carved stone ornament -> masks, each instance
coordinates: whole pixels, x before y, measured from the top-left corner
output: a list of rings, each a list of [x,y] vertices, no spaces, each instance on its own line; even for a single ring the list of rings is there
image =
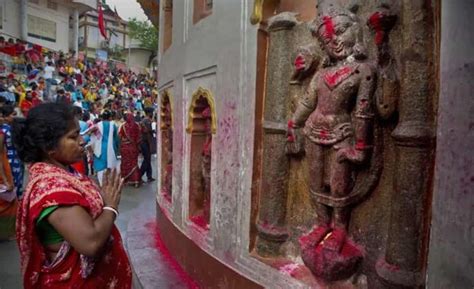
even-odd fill
[[[215,102],[211,92],[207,89],[200,87],[193,93],[190,107],[188,111],[188,124],[186,130],[188,133],[192,133],[193,129],[193,121],[195,117],[194,110],[196,106],[198,100],[202,97],[206,99],[210,107],[211,112],[211,124],[210,129],[212,134],[215,134],[217,130],[217,118],[216,113]]]
[[[161,161],[162,169],[162,193],[166,200],[171,201],[172,187],[172,182],[173,160],[172,156],[173,148],[173,119],[172,102],[173,104],[172,96],[168,90],[166,90],[161,94],[160,112],[161,124],[160,128],[161,132],[161,136],[162,163]]]
[[[172,108],[173,98],[169,91],[167,90],[166,90],[162,93],[161,97],[160,114],[161,120],[161,124],[160,128],[161,130],[165,130],[173,126],[172,119],[173,121],[173,113]]]
[[[375,111],[375,96],[378,74],[375,60],[367,57],[360,32],[361,23],[354,13],[357,9],[356,5],[346,8],[339,6],[331,1],[320,1],[318,5],[318,17],[313,23],[312,31],[326,55],[311,80],[292,117],[288,123],[288,139],[289,145],[297,141],[301,130],[306,139],[305,152],[308,159],[310,180],[309,187],[316,215],[314,227],[299,239],[303,261],[315,276],[329,281],[345,279],[354,274],[363,256],[363,248],[350,239],[348,228],[352,207],[366,197],[376,186],[382,170],[382,138]],[[295,61],[295,70],[306,70],[307,57],[301,49]]]
[[[251,23],[251,24],[255,25],[261,22],[263,17],[263,8],[264,0],[254,0],[254,5],[253,10],[250,21]]]

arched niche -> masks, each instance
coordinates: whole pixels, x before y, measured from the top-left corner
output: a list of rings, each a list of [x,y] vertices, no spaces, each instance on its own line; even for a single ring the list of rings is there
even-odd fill
[[[200,87],[193,93],[191,102],[188,113],[188,125],[186,130],[191,136],[190,178],[189,195],[189,220],[203,230],[208,230],[210,219],[211,191],[211,170],[212,148],[212,139],[217,129],[217,122],[215,104],[212,94],[209,90]]]
[[[166,89],[161,96],[160,109],[161,127],[160,125],[161,139],[161,145],[160,143],[161,151],[161,191],[164,198],[170,202],[171,202],[172,198],[172,182],[173,160],[172,156],[173,150],[173,99],[171,93]]]

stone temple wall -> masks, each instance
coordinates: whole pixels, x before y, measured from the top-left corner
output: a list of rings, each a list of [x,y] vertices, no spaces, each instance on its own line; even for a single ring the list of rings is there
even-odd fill
[[[157,220],[165,242],[180,263],[205,288],[419,288],[425,285],[435,158],[435,136],[438,106],[439,36],[440,4],[436,1],[292,1],[215,1],[210,14],[196,23],[192,22],[193,1],[174,1],[172,7],[172,43],[160,57],[159,80],[162,100],[158,156],[161,167],[157,198]]]

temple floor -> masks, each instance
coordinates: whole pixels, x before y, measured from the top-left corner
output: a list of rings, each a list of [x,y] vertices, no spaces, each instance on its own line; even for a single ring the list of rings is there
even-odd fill
[[[138,189],[128,186],[123,189],[119,211],[120,215],[116,223],[122,235],[123,240],[129,254],[135,275],[133,285],[133,289],[147,289],[158,288],[162,289],[171,288],[181,289],[182,288],[196,288],[184,272],[179,267],[169,255],[157,238],[158,234],[155,232],[156,206],[156,200],[157,182],[146,183]],[[20,272],[19,252],[15,241],[0,242],[0,289],[22,289],[22,284]],[[153,168],[153,172],[156,178],[156,168],[154,160],[157,160],[152,158]]]

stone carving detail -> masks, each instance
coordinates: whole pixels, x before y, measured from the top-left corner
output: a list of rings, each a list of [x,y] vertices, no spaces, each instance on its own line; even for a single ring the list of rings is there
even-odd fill
[[[204,219],[209,221],[210,217],[210,201],[211,185],[210,181],[211,169],[212,142],[211,123],[211,111],[209,106],[203,110],[202,115],[205,121],[204,127],[205,139],[202,150],[201,167],[201,172],[203,191],[203,212]]]
[[[371,14],[366,24],[374,31],[374,38],[377,49],[377,60],[379,71],[378,89],[381,93],[378,94],[376,106],[379,114],[383,119],[387,119],[392,116],[397,108],[399,95],[399,81],[396,72],[396,66],[391,54],[389,43],[389,33],[393,28],[397,20],[397,16],[390,8],[387,4],[382,4],[376,11]]]
[[[417,288],[423,285],[426,266],[426,245],[428,241],[431,174],[437,90],[437,51],[439,3],[420,0],[379,0],[319,0],[315,14],[319,13],[313,22],[301,22],[294,12],[279,13],[265,20],[268,25],[267,65],[264,95],[259,101],[262,105],[262,122],[256,133],[261,135],[263,152],[257,151],[257,168],[254,178],[257,199],[255,229],[254,254],[264,262],[312,286],[334,288],[381,288]],[[265,6],[267,12],[274,6]]]
[[[354,274],[363,256],[362,249],[348,237],[348,228],[352,206],[365,197],[376,186],[381,170],[381,152],[380,137],[375,124],[375,90],[377,86],[377,73],[374,60],[368,58],[361,38],[360,21],[356,15],[357,5],[352,5],[351,10],[341,7],[330,1],[320,1],[318,8],[318,17],[312,25],[312,33],[319,41],[326,57],[321,62],[320,69],[314,74],[304,95],[300,100],[293,115],[288,123],[288,141],[290,146],[295,147],[294,143],[301,141],[302,134],[306,137],[305,152],[308,159],[310,180],[309,187],[316,214],[315,226],[299,239],[302,257],[305,264],[316,276],[326,280],[337,280],[347,278]],[[308,70],[306,57],[299,52],[295,62],[295,75],[304,75],[303,71]]]
[[[172,174],[173,160],[172,156],[173,150],[173,140],[172,117],[172,103],[170,94],[167,91],[163,93],[161,101],[161,110],[160,114],[161,120],[161,137],[162,145],[161,143],[162,157],[161,167],[162,175],[162,193],[165,198],[169,201],[171,201],[172,195]]]

